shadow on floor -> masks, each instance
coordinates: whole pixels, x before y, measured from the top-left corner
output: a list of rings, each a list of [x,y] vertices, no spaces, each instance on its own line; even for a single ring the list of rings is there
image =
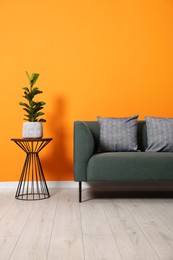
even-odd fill
[[[173,197],[173,182],[169,182],[160,183],[162,182],[146,183],[131,183],[133,182],[127,183],[110,183],[101,182],[99,187],[99,183],[90,183],[90,184],[88,188],[83,188],[82,191],[82,195],[83,199],[81,200],[86,201],[92,199],[114,199],[119,198],[117,199],[132,198],[137,198],[135,199],[142,198],[153,199],[168,198],[172,199]]]

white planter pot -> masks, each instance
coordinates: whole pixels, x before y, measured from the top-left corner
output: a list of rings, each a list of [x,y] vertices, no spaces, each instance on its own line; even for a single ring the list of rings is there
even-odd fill
[[[23,138],[42,138],[43,136],[43,131],[42,122],[23,122],[23,126],[22,133]]]

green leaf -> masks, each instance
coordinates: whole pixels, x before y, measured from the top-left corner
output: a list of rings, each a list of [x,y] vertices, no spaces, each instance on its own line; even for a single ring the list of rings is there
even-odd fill
[[[22,106],[26,106],[24,107],[30,108],[30,106],[28,104],[21,102],[18,103]]]
[[[33,86],[36,82],[39,76],[39,74],[38,73],[34,73],[31,75],[30,82],[31,86]]]
[[[37,102],[36,105],[35,103],[36,107],[40,107],[45,105],[45,102],[39,101],[41,102]]]
[[[42,101],[39,101],[37,104],[40,106],[44,106],[46,103]]]
[[[43,91],[41,91],[37,88],[33,88],[31,91],[31,93],[35,96],[37,94],[43,93]]]
[[[36,107],[35,106],[34,111],[37,112],[43,109],[43,107]]]
[[[31,103],[33,107],[37,105],[37,102],[36,102],[32,100]]]
[[[39,113],[35,113],[34,117],[35,115],[35,119],[36,119],[40,116],[45,114],[42,112],[37,112]]]
[[[29,80],[30,82],[31,80],[29,74],[27,71],[25,71],[27,76]]]
[[[23,102],[19,102],[20,106],[21,105],[25,104]]]
[[[26,93],[27,99],[32,101],[33,97],[34,99],[34,94],[31,92],[27,94]]]
[[[35,106],[36,102],[35,102],[31,100],[29,102],[31,107]]]
[[[45,114],[46,113],[40,112],[36,113],[35,114],[36,118],[37,117]]]
[[[25,88],[21,88],[23,89],[27,92],[29,92],[29,89],[27,87],[23,87]]]
[[[39,76],[39,74],[37,73],[32,73],[31,77],[27,71],[25,71],[30,83],[31,87],[35,84]]]
[[[25,114],[23,115],[29,118],[31,116],[29,115]]]
[[[26,108],[23,108],[23,110],[24,110],[29,114],[30,114],[30,110]]]
[[[29,99],[28,95],[24,95],[26,96],[22,96],[29,101],[30,101],[30,97]]]

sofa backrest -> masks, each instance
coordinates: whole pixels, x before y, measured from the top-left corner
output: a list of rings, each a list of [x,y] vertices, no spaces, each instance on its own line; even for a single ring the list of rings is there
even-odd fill
[[[145,150],[147,147],[147,137],[146,122],[143,120],[138,120],[137,136],[138,140],[138,150],[145,151]]]
[[[145,150],[147,147],[147,137],[146,126],[146,122],[143,120],[138,120],[137,136],[138,142],[138,150],[145,151]],[[100,129],[98,121],[84,121],[87,125],[89,128],[94,138],[95,144],[95,152],[99,151],[98,150],[99,142],[100,133]]]

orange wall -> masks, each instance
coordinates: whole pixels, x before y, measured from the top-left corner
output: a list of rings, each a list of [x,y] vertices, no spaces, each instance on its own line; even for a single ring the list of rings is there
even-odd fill
[[[49,136],[55,139],[40,153],[47,180],[72,180],[73,128],[73,122],[78,119],[89,120],[95,120],[96,116],[125,116],[139,113],[141,119],[144,115],[167,116],[173,117],[173,0],[147,0],[143,1],[133,0],[89,0],[85,1],[77,0],[0,0],[0,94],[1,98],[0,107],[1,120],[0,131],[0,145],[1,149],[0,162],[1,169],[0,174],[0,181],[18,181],[25,155],[15,144],[10,141],[10,137],[21,137],[23,114],[22,108],[17,104],[21,100],[22,92],[21,88],[27,84],[25,70],[31,72],[37,72],[41,74],[37,84],[44,92],[41,99],[45,100],[47,104],[45,109],[47,121],[44,125],[44,136]]]

